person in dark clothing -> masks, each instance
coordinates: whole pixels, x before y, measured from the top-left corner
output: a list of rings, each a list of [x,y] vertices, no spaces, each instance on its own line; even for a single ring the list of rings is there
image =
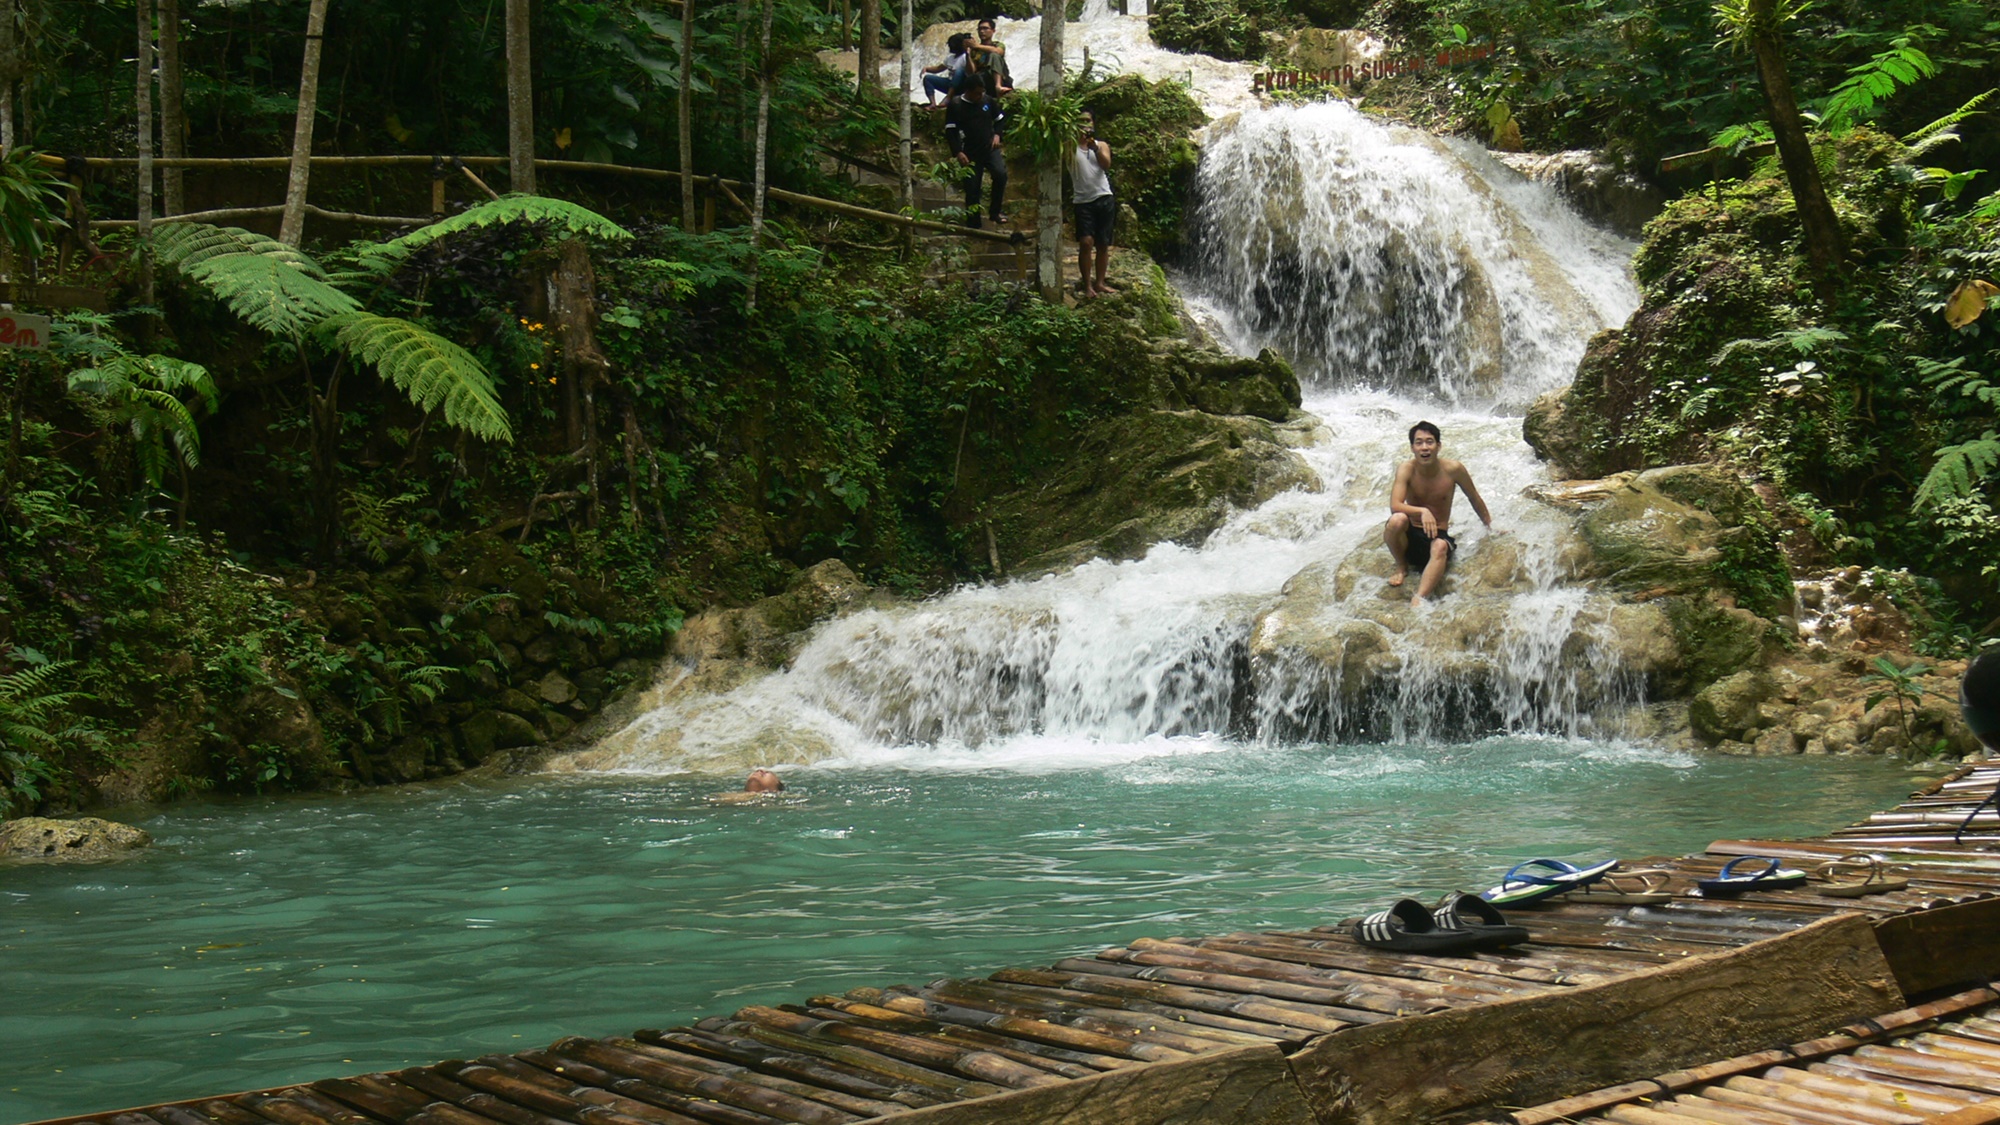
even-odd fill
[[[1008,176],[1002,145],[1002,120],[993,77],[989,72],[976,84],[971,83],[950,102],[946,111],[946,136],[956,160],[970,170],[965,182],[966,225],[975,228],[983,226],[979,214],[982,176],[991,175],[992,185],[989,213],[996,225],[1006,222],[1002,208]]]

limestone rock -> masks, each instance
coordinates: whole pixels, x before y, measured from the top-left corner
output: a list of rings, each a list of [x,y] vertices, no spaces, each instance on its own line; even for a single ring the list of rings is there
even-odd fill
[[[570,702],[577,697],[578,691],[576,684],[557,671],[550,671],[537,683],[537,693],[540,699],[550,704],[562,704]]]
[[[1587,219],[1631,239],[1640,238],[1645,224],[1665,207],[1666,198],[1659,189],[1617,166],[1603,154],[1584,150],[1569,150],[1553,153],[1518,153],[1496,154],[1499,160],[1531,179],[1552,188]]]
[[[1290,447],[1292,436],[1262,418],[1246,415],[1220,416],[1199,411],[1160,410],[1109,418],[1082,434],[1072,455],[1046,475],[1043,484],[996,497],[986,507],[999,555],[1010,575],[1053,570],[1098,558],[1137,559],[1162,540],[1197,546],[1235,510],[1255,506],[1290,488],[1318,489],[1318,477]]]
[[[1747,669],[1708,685],[1696,694],[1690,706],[1690,723],[1696,734],[1709,741],[1746,740],[1758,727],[1758,706],[1772,696],[1775,686],[1770,676],[1761,669]]]
[[[539,744],[544,740],[544,736],[527,717],[507,711],[491,712],[495,727],[494,746],[498,749],[512,749]]]
[[[95,861],[122,858],[152,843],[150,835],[139,828],[100,818],[55,819],[38,817],[25,817],[0,823],[0,859],[43,862]]]
[[[841,561],[829,558],[799,573],[785,593],[766,598],[746,607],[708,610],[687,620],[671,640],[670,656],[686,665],[717,660],[742,660],[773,669],[788,662],[807,629],[816,622],[862,605],[873,592]]]

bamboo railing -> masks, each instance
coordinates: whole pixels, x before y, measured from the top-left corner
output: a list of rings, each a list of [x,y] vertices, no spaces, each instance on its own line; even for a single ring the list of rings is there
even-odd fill
[[[315,168],[430,167],[433,181],[433,218],[386,216],[324,210],[308,204],[307,214],[327,220],[387,226],[417,226],[429,223],[442,213],[442,184],[452,169],[460,172],[491,194],[470,168],[504,167],[507,158],[495,156],[438,156],[406,155],[314,156],[309,159]],[[767,186],[766,197],[791,205],[897,227],[956,235],[975,240],[1012,245],[1021,255],[1028,239],[1022,232],[989,231],[900,214]],[[536,170],[582,174],[602,174],[654,180],[680,180],[683,172],[587,161],[536,159]],[[290,166],[289,156],[263,157],[207,157],[151,158],[152,167],[162,169],[278,169]],[[279,214],[282,205],[222,209],[161,217],[153,221],[219,221]],[[39,159],[51,168],[131,168],[139,162],[137,157],[64,157],[43,153]],[[751,185],[722,177],[695,175],[695,184],[726,196],[736,207],[744,206],[737,192],[751,190]],[[136,220],[96,220],[95,226],[118,228],[136,226]]]

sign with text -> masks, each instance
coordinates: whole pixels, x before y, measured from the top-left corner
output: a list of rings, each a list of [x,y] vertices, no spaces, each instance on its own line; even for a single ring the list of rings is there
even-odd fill
[[[0,312],[0,346],[19,348],[44,349],[49,346],[51,323],[49,317],[15,312]]]
[[[1284,70],[1257,72],[1252,77],[1252,93],[1314,86],[1351,85],[1357,81],[1378,79],[1440,67],[1459,65],[1489,57],[1495,50],[1491,44],[1448,49],[1433,56],[1410,56],[1394,59],[1384,58],[1315,71],[1303,70]]]

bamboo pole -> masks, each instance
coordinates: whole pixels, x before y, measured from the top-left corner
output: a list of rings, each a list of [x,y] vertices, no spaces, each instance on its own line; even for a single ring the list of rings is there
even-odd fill
[[[986,1042],[1016,1043],[1025,1048],[1039,1045],[1062,1052],[1038,1057],[1030,1064],[1071,1077],[1083,1076],[1069,1072],[1069,1067],[1081,1066],[1095,1072],[1124,1065],[1129,1042],[1051,1027],[1038,1030],[1026,1027],[1015,1017],[988,1012],[984,1013],[940,1002],[931,997],[884,993],[871,1002],[833,997],[816,997],[810,1002],[821,1007],[812,1014],[839,1021],[851,1021],[919,1035],[938,1035],[955,1030],[972,1032]]]
[[[619,1043],[642,1046],[631,1040],[596,1041],[573,1037],[561,1040],[551,1048],[555,1053],[580,1059],[605,1070],[639,1080],[662,1091],[688,1098],[713,1099],[713,1104],[726,1105],[783,1120],[804,1122],[808,1125],[842,1125],[859,1120],[855,1115],[768,1089],[708,1075],[612,1044]]]
[[[907,1110],[910,1106],[886,1100],[850,1094],[840,1090],[764,1072],[712,1057],[701,1046],[685,1045],[667,1034],[641,1031],[632,1037],[645,1046],[674,1049],[682,1065],[720,1075],[738,1081],[757,1083],[791,1095],[822,1102],[863,1117],[873,1117]]]
[[[1050,1074],[986,1051],[970,1050],[911,1035],[870,1028],[836,1020],[788,1013],[776,1009],[753,1006],[738,1012],[739,1016],[809,1037],[834,1039],[862,1046],[920,1066],[977,1080],[1004,1089],[1022,1089],[1061,1082]]]
[[[175,215],[157,221],[162,224],[168,222],[223,222],[236,219],[283,215],[284,205],[268,205],[257,207],[229,208]],[[430,224],[433,220],[429,218],[369,215],[349,212],[330,211],[308,203],[303,213],[317,218],[368,225],[395,226],[422,226]],[[100,220],[92,225],[116,228],[131,228],[137,225],[134,220]]]
[[[1325,1015],[1321,1008],[1213,990],[1096,974],[1051,971],[1007,969],[992,975],[996,981],[1061,988],[1108,997],[1126,1002],[1152,1004],[1224,1018],[1262,1022],[1311,1034],[1336,1032],[1354,1024]]]
[[[688,1028],[669,1030],[640,1030],[633,1036],[643,1042],[656,1042],[752,1068],[767,1075],[778,1075],[830,1091],[837,1091],[861,1101],[900,1107],[895,1111],[943,1103],[942,1099],[922,1094],[907,1087],[892,1085],[865,1072],[850,1070],[830,1060],[781,1050],[755,1040]]]
[[[930,1037],[977,1050],[989,1050],[1064,1078],[1082,1078],[1130,1064],[1130,1060],[1031,1041],[966,1025],[943,1023],[927,1018],[923,1001],[905,1004],[911,997],[882,997],[881,1005],[839,997],[813,997],[808,1014],[824,1018],[844,1020]]]
[[[1004,969],[986,981],[990,987],[1035,995],[1048,995],[1100,1007],[1109,1007],[1235,1031],[1268,1037],[1289,1043],[1301,1043],[1319,1031],[1338,1031],[1347,1025],[1338,1021],[1325,1021],[1333,1026],[1304,1029],[1269,1019],[1256,1019],[1253,1011],[1242,1011],[1244,999],[1217,992],[1204,998],[1185,997],[1177,1004],[1143,983],[1144,991],[1122,991],[1111,976],[1099,980],[1107,986],[1086,990],[1076,977],[1021,969]],[[1172,996],[1172,985],[1157,985]]]
[[[1025,243],[1027,236],[1018,232],[986,231],[902,215],[767,186],[767,196],[780,202],[855,218],[998,243]],[[679,171],[602,163],[537,158],[536,167],[556,171],[600,173],[660,179],[679,178]],[[436,157],[388,155],[384,156],[312,156],[310,164],[340,167],[423,165],[432,163]],[[190,168],[268,168],[289,166],[288,157],[211,158],[191,157],[172,162],[172,166]],[[474,167],[497,167],[506,163],[503,157],[464,156],[452,158],[461,164]],[[113,157],[77,157],[91,167],[114,167],[133,164],[133,158]],[[749,186],[740,181],[696,176],[697,183],[709,181],[735,190]],[[64,158],[43,153],[42,161],[50,166],[63,167]],[[163,168],[170,163],[162,160],[154,162]]]
[[[764,1008],[748,1008],[738,1011],[736,1019],[723,1023],[724,1028],[770,1043],[829,1057],[852,1065],[899,1077],[922,1088],[943,1090],[950,1100],[964,1100],[1006,1092],[1009,1087],[918,1064],[872,1046],[809,1033],[825,1021],[807,1020],[804,1029],[788,1015]]]
[[[694,1030],[703,1034],[720,1035],[733,1042],[753,1043],[768,1050],[781,1051],[794,1058],[807,1059],[897,1091],[892,1100],[914,1105],[914,1099],[930,1104],[945,1104],[980,1096],[973,1088],[999,1093],[1003,1088],[963,1082],[955,1076],[929,1071],[860,1048],[817,1041],[777,1029],[734,1019],[711,1019],[702,1021]]]

